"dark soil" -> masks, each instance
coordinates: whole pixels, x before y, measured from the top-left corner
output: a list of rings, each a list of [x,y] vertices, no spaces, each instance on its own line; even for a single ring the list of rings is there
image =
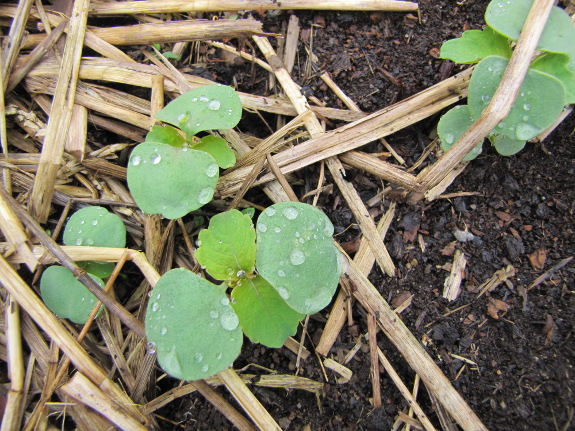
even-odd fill
[[[418,339],[427,342],[428,351],[490,430],[566,430],[575,425],[572,419],[575,400],[574,268],[571,261],[539,285],[528,291],[535,278],[575,253],[573,234],[573,213],[575,209],[573,132],[574,122],[572,115],[542,144],[531,144],[516,157],[501,157],[490,149],[469,165],[447,192],[469,194],[412,205],[401,204],[385,241],[398,268],[398,276],[392,280],[375,269],[370,278],[389,302],[406,293],[413,294],[413,304],[402,313],[402,318]],[[299,61],[292,75],[305,90],[335,107],[342,106],[316,76],[306,74],[304,43],[312,41],[318,71],[328,71],[341,88],[366,112],[380,109],[437,83],[460,69],[436,56],[442,41],[459,35],[464,29],[481,28],[487,0],[456,2],[446,1],[420,1],[421,23],[416,16],[401,13],[297,12],[303,30]],[[383,408],[374,411],[370,402],[369,354],[366,344],[348,365],[355,374],[348,384],[337,384],[333,373],[325,375],[313,355],[302,364],[298,374],[326,383],[319,403],[310,392],[254,388],[257,395],[284,429],[343,430],[390,430],[398,412],[407,405],[387,375],[381,373]],[[199,396],[182,399],[159,412],[187,429],[226,429],[227,423]],[[248,343],[234,367],[240,368],[251,363],[283,373],[294,373],[295,355],[285,349],[273,350]],[[427,144],[437,118],[432,118],[389,137],[390,144],[412,165]],[[320,203],[341,233],[337,238],[351,246],[360,233],[349,210],[334,193]],[[464,252],[468,261],[460,297],[451,303],[440,297],[456,248]],[[354,313],[355,324],[342,332],[332,354],[346,353],[367,330],[364,311],[356,304]],[[262,80],[248,79],[248,65],[223,68],[220,62],[211,72],[224,80],[235,74],[241,90],[265,92]],[[380,181],[350,170],[347,178],[354,181],[366,201],[380,191]],[[409,387],[414,375],[388,341],[380,335],[380,347],[387,353]],[[478,297],[478,287],[498,270],[507,268],[516,274],[485,295]],[[312,317],[308,328],[312,342],[318,340],[328,311]],[[286,13],[264,19],[268,30],[280,31],[290,16]],[[453,237],[456,230],[472,232],[473,240],[463,243]],[[427,412],[433,409],[424,390],[419,400]],[[302,179],[315,183],[314,170],[310,168]],[[371,209],[377,213],[389,204],[387,200]],[[383,150],[373,143],[374,151]]]

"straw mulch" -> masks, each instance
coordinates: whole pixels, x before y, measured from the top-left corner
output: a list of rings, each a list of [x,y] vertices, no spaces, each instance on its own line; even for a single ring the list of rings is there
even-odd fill
[[[352,184],[345,180],[343,164],[361,169],[404,191],[406,200],[434,199],[441,194],[464,168],[461,158],[507,114],[519,87],[553,1],[536,1],[502,84],[482,118],[436,163],[416,174],[417,166],[407,169],[358,149],[438,112],[465,96],[470,69],[403,101],[369,115],[363,114],[325,73],[322,78],[348,109],[329,108],[316,99],[307,100],[290,76],[299,33],[297,20],[291,20],[286,36],[278,39],[284,54],[280,57],[269,41],[278,35],[264,34],[261,23],[252,19],[199,20],[203,12],[255,9],[331,9],[417,11],[416,3],[389,0],[337,1],[177,1],[100,2],[56,0],[52,7],[40,0],[22,0],[16,4],[0,4],[0,24],[5,32],[0,63],[0,126],[2,150],[0,200],[0,278],[3,314],[1,320],[1,359],[9,364],[10,384],[2,430],[51,428],[53,414],[64,411],[80,429],[162,429],[154,412],[179,397],[197,391],[239,429],[281,429],[246,384],[252,376],[229,369],[206,381],[185,382],[150,399],[147,390],[156,380],[155,356],[147,352],[142,321],[149,293],[161,274],[174,266],[194,268],[192,241],[185,220],[170,222],[140,213],[127,190],[125,160],[131,146],[142,141],[166,99],[212,82],[180,71],[160,55],[152,55],[149,45],[171,43],[173,52],[197,51],[199,41],[246,59],[272,76],[282,96],[272,98],[240,93],[245,111],[274,113],[279,118],[277,130],[264,140],[229,130],[222,133],[238,154],[238,165],[221,176],[212,210],[221,211],[232,205],[251,205],[242,198],[248,189],[259,186],[272,201],[301,200],[291,188],[288,174],[316,163],[321,173],[311,199],[315,203],[326,186],[325,167],[358,222],[363,235],[359,249],[341,280],[341,286],[316,349],[323,366],[339,374],[343,383],[350,378],[350,370],[327,355],[346,320],[352,299],[368,311],[371,370],[374,407],[381,405],[379,366],[386,369],[411,408],[397,420],[419,429],[435,429],[417,402],[415,392],[403,383],[374,339],[380,328],[412,368],[436,402],[444,425],[456,421],[465,431],[486,429],[399,317],[400,310],[392,310],[367,278],[375,263],[391,278],[396,269],[382,241],[394,217],[394,203],[376,224]],[[93,290],[90,280],[73,262],[80,260],[117,261],[116,270],[98,296],[107,308],[101,316],[80,328],[54,316],[38,298],[38,281],[42,266],[55,261],[70,268]],[[105,205],[124,218],[134,250],[59,246],[56,241],[68,212],[84,205]],[[323,383],[294,376],[259,375],[258,385],[319,392]],[[127,261],[131,261],[145,279],[127,296],[115,291],[115,281]],[[87,138],[89,124],[122,137],[124,143],[101,146]],[[134,17],[140,24],[104,28],[88,26],[89,17]],[[234,48],[236,39],[249,39],[260,50],[257,58]],[[285,344],[304,360],[310,353],[300,338]],[[116,89],[119,82],[123,87],[152,89],[148,100]],[[229,391],[244,411],[239,411],[221,396],[221,391]],[[346,121],[346,125],[326,132],[326,120]],[[126,53],[138,53],[139,62]],[[54,230],[46,233],[47,222]]]

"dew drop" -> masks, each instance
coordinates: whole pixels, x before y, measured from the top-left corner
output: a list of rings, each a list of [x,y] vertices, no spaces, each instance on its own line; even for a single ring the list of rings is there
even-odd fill
[[[219,100],[215,99],[212,99],[208,104],[208,109],[211,110],[216,111],[220,109],[221,104]]]
[[[305,260],[305,256],[303,251],[299,249],[295,248],[291,253],[290,256],[290,262],[294,265],[299,265],[303,264]]]
[[[258,223],[257,227],[259,231],[263,233],[267,231],[267,225],[263,223]]]
[[[165,327],[164,326],[161,330],[161,335],[165,335],[167,332],[167,328]]]
[[[486,103],[490,100],[490,96],[488,95],[483,95],[481,98],[481,100],[485,103]]]
[[[531,109],[531,105],[527,103],[523,105],[523,107],[525,111],[529,111]]]
[[[515,133],[517,140],[527,140],[532,138],[537,135],[540,131],[538,128],[528,123],[520,123],[516,126]]]
[[[202,362],[203,360],[203,355],[199,353],[195,353],[194,355],[194,359],[198,362]]]
[[[207,176],[211,178],[215,176],[218,173],[219,169],[218,165],[214,163],[215,164],[211,164],[206,168],[205,172]]]
[[[298,238],[301,236],[299,232],[296,231],[295,233],[295,237]]]
[[[266,214],[271,217],[275,215],[276,211],[274,208],[269,208],[266,210]]]
[[[131,160],[131,164],[134,166],[136,166],[140,164],[141,162],[141,157],[137,155],[134,155]]]
[[[219,352],[216,357],[217,360],[221,360],[222,356],[221,352],[220,354]]]
[[[158,311],[159,307],[159,303],[155,302],[152,305],[151,310],[154,312]]]
[[[91,223],[92,225],[96,226],[98,224],[98,220],[92,220]]]
[[[275,227],[274,230],[275,233],[279,233],[281,232],[281,228],[279,227]]]
[[[177,118],[179,124],[183,124],[187,122],[189,119],[189,113],[181,113],[183,114],[179,114]]]
[[[152,153],[150,156],[150,162],[155,165],[160,163],[162,159],[161,155],[157,153]]]
[[[527,115],[525,115],[522,117],[523,121],[528,121],[530,117]]]
[[[212,310],[209,314],[210,314],[210,317],[216,319],[214,318],[218,318],[219,315],[217,311]]]
[[[86,240],[86,245],[90,246],[94,245],[94,243],[93,239],[89,238],[87,239]]]
[[[220,302],[222,306],[228,306],[229,304],[229,299],[227,297],[223,297],[225,298],[222,298]]]
[[[278,292],[283,299],[285,300],[289,299],[289,292],[284,288],[280,288],[279,287]]]
[[[204,188],[199,193],[197,198],[199,203],[204,204],[208,203],[211,199],[213,195],[213,190],[210,188]]]
[[[454,135],[450,133],[446,133],[448,134],[445,134],[444,139],[447,144],[452,144],[454,141]]]
[[[147,342],[149,343],[146,343],[146,351],[150,354],[154,354],[156,351],[156,347],[155,343],[151,342]]]
[[[301,244],[305,243],[305,239],[303,238],[299,238],[298,240],[300,244]]]
[[[75,242],[75,244],[79,246],[83,244],[83,239],[81,238],[77,238]]]
[[[203,365],[201,369],[204,373],[208,371],[209,367],[208,365]]]
[[[246,272],[244,270],[240,270],[236,273],[236,277],[239,278],[241,278],[245,276]]]
[[[192,102],[197,102],[198,99],[195,97],[192,99]]]
[[[290,220],[291,220],[295,219],[298,215],[299,213],[297,209],[293,207],[286,207],[282,212],[285,217]]]
[[[209,98],[206,97],[206,96],[203,96],[199,97],[199,100],[202,102],[209,102]]]
[[[226,330],[231,331],[235,330],[238,326],[239,322],[239,320],[236,314],[231,312],[227,312],[222,315],[220,320],[222,327]]]
[[[80,226],[81,225],[85,224],[85,220],[81,220],[80,222]]]
[[[286,275],[285,271],[284,271],[280,269],[281,270],[278,270],[277,274],[279,275],[277,276],[284,277]]]

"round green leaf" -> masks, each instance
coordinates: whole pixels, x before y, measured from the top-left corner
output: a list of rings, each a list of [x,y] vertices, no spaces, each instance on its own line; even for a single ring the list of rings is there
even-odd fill
[[[306,204],[294,202],[283,202],[271,206],[259,216],[256,229],[257,241],[256,264],[258,272],[272,285],[291,308],[300,313],[307,314],[315,313],[329,304],[336,289],[341,271],[338,252],[332,241],[333,226],[328,218],[318,209]]]
[[[147,135],[145,141],[147,142],[168,144],[173,146],[180,147],[184,144],[185,139],[181,136],[179,131],[173,127],[169,126],[164,126],[154,125],[151,130]]]
[[[440,138],[442,148],[445,152],[450,149],[454,143],[458,141],[465,131],[470,128],[474,121],[471,117],[468,105],[461,105],[453,108],[443,115],[438,123],[437,132]],[[464,157],[463,161],[470,161],[477,157],[482,151],[482,142],[476,146]]]
[[[98,300],[81,282],[77,280],[71,271],[66,268],[59,266],[50,266],[44,272],[41,278],[40,285],[40,291],[43,301],[50,310],[60,317],[65,318],[79,324],[85,324],[93,308],[96,304]],[[92,279],[98,283],[100,287],[104,287],[104,282],[100,279],[92,274],[88,274]]]
[[[186,133],[188,140],[200,131],[228,129],[235,127],[241,118],[242,111],[241,102],[238,95],[231,87],[220,85],[211,85],[195,89],[183,94],[169,103],[166,107],[156,114],[155,118],[178,127]]]
[[[514,41],[517,40],[522,29],[530,9],[534,0],[492,0],[486,9],[485,18],[486,23],[497,32],[505,36]],[[568,14],[563,10],[555,6],[552,9],[544,30],[538,44],[537,49],[548,52],[563,53],[569,52],[572,48],[575,37],[575,30]]]
[[[165,217],[171,219],[181,217],[211,201],[219,175],[219,168],[213,157],[204,152],[186,148],[180,148],[154,143],[145,142],[135,147],[131,155],[127,172],[128,185],[136,203],[147,214],[161,214]]]
[[[86,261],[80,261],[75,263],[81,268],[88,273],[93,275],[101,279],[109,277],[112,273],[116,265],[112,262]]]
[[[512,51],[508,39],[495,32],[491,28],[487,27],[483,30],[473,30],[465,31],[460,38],[448,40],[441,45],[440,58],[449,59],[459,64],[474,63],[490,55],[498,55],[510,58]]]
[[[500,155],[506,156],[510,156],[516,154],[524,148],[526,144],[526,140],[514,140],[504,135],[493,135],[489,137],[496,150]]]
[[[217,280],[238,280],[246,274],[251,274],[254,270],[256,250],[255,233],[251,218],[237,210],[231,210],[214,216],[211,220],[208,228],[201,231],[199,235],[199,247],[196,252],[196,257],[199,263],[206,268],[207,272]]]
[[[509,114],[492,132],[494,134],[507,136],[514,140],[522,141],[531,139],[549,127],[559,116],[565,104],[565,92],[563,84],[556,78],[546,73],[535,70],[529,69],[526,75],[517,98]],[[475,119],[479,118],[483,110],[489,103],[496,89],[500,82],[508,63],[507,59],[496,56],[490,56],[480,61],[474,71],[468,89],[468,103],[471,115]]]
[[[252,342],[260,343],[273,348],[278,348],[282,346],[287,338],[296,333],[298,324],[305,316],[291,309],[273,287],[262,277],[258,275],[254,278],[245,278],[241,280],[232,292],[232,306],[239,318],[241,328]]]
[[[64,244],[69,245],[124,248],[126,243],[126,228],[121,218],[102,207],[93,206],[83,208],[77,211],[71,216],[64,229],[63,240]]]
[[[534,62],[531,64],[531,68],[544,72],[553,76],[561,81],[565,89],[566,95],[565,103],[570,104],[575,103],[575,71],[570,68],[569,64],[571,60],[569,56],[562,54],[547,53],[536,58]]]
[[[211,155],[216,161],[220,168],[225,169],[233,166],[236,162],[235,154],[229,146],[226,140],[220,137],[208,135],[204,137],[196,144],[192,148],[196,150],[204,151]]]
[[[146,336],[151,347],[157,354],[159,363],[163,370],[174,377],[185,380],[196,380],[209,377],[229,367],[240,353],[243,340],[238,318],[231,306],[224,287],[214,285],[188,270],[182,269],[173,269],[164,274],[157,283],[148,304],[145,321]]]

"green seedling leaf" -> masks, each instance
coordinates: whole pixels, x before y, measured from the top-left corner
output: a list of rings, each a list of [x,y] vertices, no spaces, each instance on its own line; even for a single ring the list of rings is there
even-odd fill
[[[510,156],[516,154],[524,148],[526,144],[526,140],[514,140],[504,135],[493,135],[489,137],[496,150],[500,155],[506,156]]]
[[[64,230],[63,241],[65,245],[77,245],[101,247],[110,247],[121,248],[125,247],[126,241],[126,230],[123,221],[115,214],[102,207],[87,207],[79,210],[72,215],[66,225]],[[102,262],[82,261],[76,263],[87,272],[94,275],[99,278],[106,278],[111,274],[116,264],[109,262]]]
[[[296,333],[298,324],[305,316],[291,309],[272,286],[263,278],[259,275],[254,278],[246,278],[241,280],[232,292],[232,306],[239,318],[241,328],[252,342],[260,343],[273,348],[278,348],[282,346],[287,338]]]
[[[79,324],[85,324],[93,308],[97,302],[97,298],[79,281],[75,277],[71,271],[66,268],[59,266],[50,266],[44,272],[41,278],[40,285],[40,290],[43,301],[50,310],[60,317],[65,318]],[[104,287],[104,283],[101,279],[91,274],[87,274],[102,287]]]
[[[440,138],[442,149],[445,151],[449,150],[454,143],[458,141],[465,131],[470,128],[474,121],[467,105],[461,105],[453,108],[441,117],[437,127],[437,132]],[[482,142],[476,146],[464,157],[463,161],[470,161],[477,157],[482,151]]]
[[[544,72],[553,76],[561,81],[565,89],[566,99],[566,104],[570,104],[575,103],[575,71],[569,67],[570,57],[563,54],[558,54],[548,53],[538,57],[531,65],[531,68]]]
[[[77,211],[72,215],[67,223],[64,232],[63,239],[64,245],[69,245],[124,248],[126,243],[126,228],[121,218],[102,207],[94,206],[83,208]]]
[[[242,111],[241,102],[238,95],[231,87],[220,85],[210,85],[192,90],[182,95],[171,102],[163,109],[156,114],[155,118],[178,127],[185,132],[188,140],[200,131],[216,129],[229,129],[235,127],[241,118]]]
[[[209,377],[229,367],[240,353],[243,339],[238,317],[233,310],[225,293],[225,286],[217,286],[203,279],[190,271],[183,269],[173,269],[164,274],[157,283],[148,304],[145,323],[149,351],[157,353],[159,363],[164,371],[176,378],[186,380],[196,380]]]
[[[161,214],[165,217],[171,219],[181,217],[211,201],[219,175],[219,168],[214,158],[205,152],[191,149],[186,147],[178,148],[168,145],[145,142],[136,147],[132,152],[128,166],[127,175],[128,185],[137,205],[147,214]]]
[[[237,210],[231,210],[212,217],[208,228],[201,231],[199,235],[199,247],[196,253],[197,260],[211,276],[218,280],[239,280],[247,274],[253,274],[256,254],[255,233],[251,218]]]
[[[173,127],[169,126],[164,126],[154,125],[151,130],[147,135],[145,141],[147,142],[168,144],[177,147],[182,147],[185,141],[178,130]]]
[[[101,279],[109,277],[112,273],[115,267],[115,264],[111,262],[85,261],[80,261],[75,263],[81,268],[88,273],[93,275]]]
[[[520,33],[524,25],[526,18],[533,3],[533,0],[492,0],[486,9],[485,18],[486,23],[497,32],[505,36],[514,41],[518,39]],[[571,52],[575,38],[575,30],[568,14],[563,10],[555,6],[552,9],[544,30],[542,35],[538,43],[537,49],[548,52],[561,53]]]
[[[169,59],[173,59],[180,60],[181,58],[182,57],[170,51],[169,51],[161,53],[163,56]]]
[[[522,141],[532,139],[551,125],[559,116],[565,104],[565,92],[563,84],[556,78],[546,73],[535,70],[529,69],[526,75],[517,98],[508,116],[493,130],[491,134],[499,135],[503,134],[514,140]],[[496,89],[500,82],[508,63],[507,59],[496,56],[490,56],[480,61],[474,71],[468,89],[468,103],[471,115],[475,119],[479,118],[483,110],[489,103]]]
[[[483,30],[473,30],[465,31],[460,38],[448,40],[441,45],[440,58],[448,59],[461,64],[474,63],[490,55],[497,55],[509,58],[511,57],[512,51],[507,38],[495,32],[491,28],[487,27]]]
[[[196,144],[191,147],[196,150],[204,151],[211,155],[216,161],[219,167],[223,169],[231,167],[235,164],[236,160],[235,154],[229,146],[225,139],[211,135],[208,135],[204,137]]]
[[[338,252],[332,242],[333,226],[328,218],[318,209],[309,205],[295,202],[283,202],[271,206],[260,215],[257,222],[257,242],[256,263],[259,273],[272,285],[291,308],[300,313],[307,314],[315,313],[329,304],[336,289],[341,271]]]
[[[241,209],[242,214],[248,215],[251,219],[253,219],[255,215],[255,208],[251,207],[247,208],[246,208],[242,210]]]

